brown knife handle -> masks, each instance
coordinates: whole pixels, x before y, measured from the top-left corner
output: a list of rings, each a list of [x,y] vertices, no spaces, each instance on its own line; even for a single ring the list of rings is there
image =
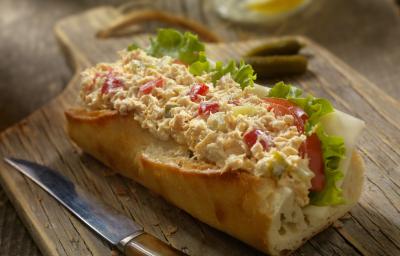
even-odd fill
[[[176,250],[160,240],[148,234],[144,233],[137,236],[131,240],[125,245],[124,250],[125,255],[130,256],[181,256],[186,255],[181,252]]]

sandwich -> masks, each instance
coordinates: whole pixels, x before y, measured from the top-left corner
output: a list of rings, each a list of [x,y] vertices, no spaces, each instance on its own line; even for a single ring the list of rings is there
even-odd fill
[[[149,47],[142,49],[133,44],[120,52],[120,59],[113,63],[100,63],[82,72],[80,96],[81,104],[66,111],[68,134],[75,143],[85,151],[120,174],[136,181],[201,221],[271,255],[284,255],[290,253],[345,214],[359,200],[363,182],[363,163],[356,149],[356,142],[364,126],[363,121],[335,109],[328,100],[305,94],[302,90],[290,84],[279,82],[270,87],[260,85],[255,82],[256,76],[251,66],[242,62],[230,61],[226,63],[212,61],[205,56],[204,46],[195,35],[187,32],[183,34],[171,29],[161,29],[155,38],[151,38]]]

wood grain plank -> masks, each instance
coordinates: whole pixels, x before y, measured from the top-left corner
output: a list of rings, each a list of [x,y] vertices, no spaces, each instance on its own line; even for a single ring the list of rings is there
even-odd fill
[[[360,202],[351,212],[350,218],[342,221],[341,227],[331,227],[312,239],[296,252],[295,255],[396,255],[400,253],[400,222],[398,218],[400,197],[398,190],[400,182],[399,178],[400,152],[398,147],[400,138],[398,126],[400,117],[395,115],[400,104],[313,42],[300,38],[306,41],[307,47],[304,52],[310,59],[310,70],[305,76],[294,78],[288,80],[319,96],[329,98],[340,109],[362,118],[368,123],[368,129],[363,134],[360,143],[360,150],[366,162],[367,176],[364,192]],[[92,158],[84,154],[69,141],[65,133],[63,111],[70,106],[75,104],[79,85],[79,76],[75,76],[62,95],[29,117],[25,122],[10,129],[0,135],[0,156],[11,155],[36,161],[52,167],[60,171],[75,183],[84,187],[91,193],[103,199],[144,226],[145,230],[191,255],[249,255],[258,254],[254,250],[232,238],[203,224],[180,210],[170,205],[141,186],[129,180],[113,174],[105,167]],[[42,251],[45,255],[102,255],[109,254],[111,249],[35,185],[0,162],[0,180]],[[78,72],[88,66],[98,62],[111,61],[117,57],[115,52],[129,44],[132,40],[128,38],[104,40],[97,40],[93,34],[121,14],[114,8],[100,8],[63,20],[56,28],[57,36],[71,63]],[[206,48],[212,58],[217,59],[238,58],[246,49],[262,41],[251,41],[247,42],[211,45]],[[142,44],[146,44],[146,36],[137,36],[134,40]],[[267,79],[264,84],[272,84]]]
[[[0,251],[0,255],[19,255],[20,252],[29,252],[30,255],[35,256],[39,256],[40,252],[35,245],[31,239],[29,233],[23,228],[23,224],[19,219],[10,202],[6,196],[4,191],[0,191],[0,238],[2,250]]]

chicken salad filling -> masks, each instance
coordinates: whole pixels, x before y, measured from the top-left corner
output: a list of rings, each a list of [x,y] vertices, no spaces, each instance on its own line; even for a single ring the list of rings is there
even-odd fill
[[[224,171],[231,170],[244,170],[260,176],[282,175],[282,171],[276,171],[281,164],[276,161],[276,155],[281,155],[287,164],[297,169],[301,166],[300,184],[307,184],[305,188],[306,192],[313,174],[307,167],[307,160],[300,157],[299,148],[307,136],[298,132],[291,115],[276,116],[273,111],[269,110],[270,104],[264,101],[252,92],[251,88],[246,88],[242,90],[229,74],[222,77],[214,86],[211,82],[210,74],[195,76],[191,74],[186,66],[176,62],[173,58],[167,56],[156,58],[148,55],[142,50],[138,49],[129,52],[122,52],[121,60],[111,64],[100,64],[83,72],[81,98],[85,105],[92,110],[107,109],[113,109],[124,115],[133,113],[133,118],[139,122],[143,128],[148,129],[153,135],[162,140],[173,139],[178,143],[187,145],[192,152],[195,159],[201,160],[215,164]],[[295,172],[291,175],[300,174]]]
[[[311,97],[303,98],[301,90],[279,82],[271,89],[255,84],[252,68],[242,63],[238,66],[232,62],[224,66],[220,63],[211,64],[201,52],[195,56],[193,51],[181,51],[188,48],[203,50],[190,35],[185,40],[178,42],[180,46],[173,50],[162,45],[160,38],[151,42],[150,50],[143,50],[132,46],[120,52],[120,59],[113,63],[101,63],[84,71],[82,77],[80,97],[85,107],[91,110],[109,109],[118,111],[122,115],[130,115],[154,136],[161,140],[173,140],[188,147],[194,161],[202,161],[213,164],[222,171],[245,171],[257,176],[270,177],[276,180],[278,186],[290,187],[295,193],[297,202],[302,206],[312,203],[322,205],[343,203],[340,189],[335,186],[335,180],[340,179],[341,172],[335,167],[342,157],[344,149],[342,140],[326,136],[319,124],[319,117],[334,110],[326,100]],[[323,172],[330,165],[331,171],[330,176]]]

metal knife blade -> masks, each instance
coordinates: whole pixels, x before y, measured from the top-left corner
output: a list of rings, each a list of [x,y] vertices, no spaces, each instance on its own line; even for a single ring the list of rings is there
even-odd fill
[[[44,166],[29,161],[12,158],[5,158],[5,161],[28,177],[46,191],[95,232],[108,242],[116,246],[122,251],[131,255],[162,255],[166,253],[169,255],[181,255],[180,253],[162,243],[154,237],[144,233],[143,229],[131,219],[125,216],[95,197],[90,195],[58,172]]]

